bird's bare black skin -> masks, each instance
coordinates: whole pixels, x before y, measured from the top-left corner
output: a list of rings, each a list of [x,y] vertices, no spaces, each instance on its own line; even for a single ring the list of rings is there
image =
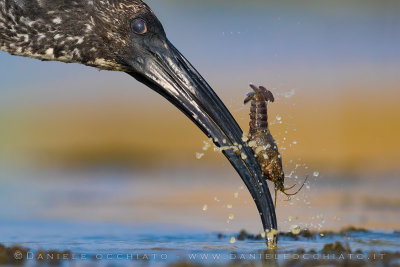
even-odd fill
[[[241,154],[229,149],[223,152],[240,175],[251,194],[258,208],[265,229],[277,229],[277,225],[274,207],[270,193],[259,165],[252,150],[242,139],[242,131],[225,106],[212,89],[197,71],[169,41],[160,22],[148,6],[139,0],[77,0],[73,1],[57,0],[0,0],[0,49],[14,55],[36,58],[42,60],[51,60],[69,63],[79,63],[107,70],[124,71],[165,97],[197,125],[208,137],[212,137],[216,146],[221,146],[224,138],[229,145],[242,145]],[[146,23],[145,32],[136,32],[145,30],[142,24],[133,25],[138,19]],[[240,157],[242,152],[246,157]]]

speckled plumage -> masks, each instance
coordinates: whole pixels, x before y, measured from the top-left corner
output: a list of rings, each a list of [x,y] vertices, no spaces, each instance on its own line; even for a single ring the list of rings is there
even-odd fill
[[[123,53],[128,45],[130,18],[150,9],[142,1],[136,0],[78,0],[74,1],[56,0],[0,0],[0,49],[14,55],[29,57],[45,60],[53,60],[65,62],[74,62],[109,70],[125,71],[125,66],[118,63],[118,55]]]

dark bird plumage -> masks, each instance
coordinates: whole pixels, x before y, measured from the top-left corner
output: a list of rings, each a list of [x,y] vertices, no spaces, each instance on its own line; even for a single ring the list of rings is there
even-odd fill
[[[265,180],[259,165],[250,147],[242,139],[242,131],[225,106],[208,84],[195,69],[169,41],[160,22],[149,7],[140,0],[0,0],[0,49],[14,55],[29,57],[44,60],[51,60],[69,63],[78,63],[102,69],[125,72],[151,88],[166,98],[190,118],[208,137],[212,137],[216,146],[229,145],[240,148],[222,151],[240,175],[250,192],[257,206],[265,229],[277,229],[274,206]]]

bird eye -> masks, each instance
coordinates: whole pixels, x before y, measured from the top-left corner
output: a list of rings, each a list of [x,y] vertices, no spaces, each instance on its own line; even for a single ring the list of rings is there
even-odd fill
[[[146,22],[142,19],[134,19],[131,25],[133,31],[138,34],[145,34],[147,31],[147,27]]]

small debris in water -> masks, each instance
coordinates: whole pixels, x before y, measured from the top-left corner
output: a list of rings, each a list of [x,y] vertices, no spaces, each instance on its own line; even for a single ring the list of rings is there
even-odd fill
[[[205,204],[202,209],[203,211],[207,211],[208,210],[208,206],[209,205]]]
[[[241,157],[243,160],[247,159],[247,155],[246,157],[245,153],[241,153]]]
[[[236,238],[235,237],[231,237],[230,240],[231,245],[232,244],[236,242]]]
[[[340,230],[340,234],[345,235],[352,232],[365,233],[370,232],[367,229],[363,228],[358,228],[353,226],[349,226],[349,227],[344,228]]]
[[[234,221],[234,214],[229,214],[229,215],[228,219],[232,221],[233,219]]]
[[[313,174],[314,177],[318,177],[319,176],[319,172],[317,171],[316,170]]]
[[[340,241],[337,241],[337,242],[329,244],[325,244],[322,251],[323,254],[329,254],[340,255],[344,253],[350,253],[350,249],[342,245]]]
[[[260,239],[265,238],[265,232],[262,234],[254,235],[247,233],[244,229],[242,230],[241,230],[237,236],[237,240],[238,240],[242,241],[246,239],[251,240],[262,240]]]
[[[234,193],[234,198],[238,198],[239,197],[239,193],[237,192]]]
[[[280,120],[282,119],[280,115],[277,115],[276,118],[278,121],[282,121]]]
[[[229,209],[232,209],[233,206],[231,204],[227,204],[227,206],[225,206]]]

